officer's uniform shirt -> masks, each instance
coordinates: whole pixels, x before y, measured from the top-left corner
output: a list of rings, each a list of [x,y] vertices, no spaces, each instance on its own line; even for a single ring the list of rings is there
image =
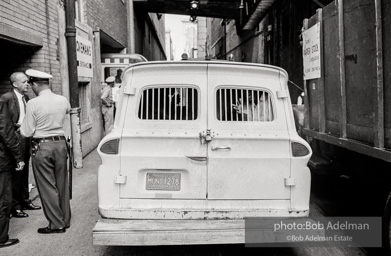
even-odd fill
[[[28,101],[27,106],[27,110],[26,115],[21,127],[21,132],[23,136],[28,137],[41,138],[53,136],[63,136],[65,133],[63,128],[66,115],[71,109],[70,105],[67,99],[63,96],[55,94],[49,89],[47,89],[40,92],[39,96],[35,98]]]
[[[24,96],[16,90],[14,90],[15,93],[18,99],[18,102],[20,111],[19,118],[17,124],[20,125],[21,125],[24,119],[26,110],[25,109],[25,103],[23,98]]]
[[[117,103],[119,99],[120,91],[120,85],[122,84],[115,84],[112,89],[112,101],[113,99],[114,103]]]
[[[112,107],[111,106],[113,102],[113,96],[112,89],[110,85],[106,85],[103,89],[101,98],[103,101],[103,106],[110,107]]]

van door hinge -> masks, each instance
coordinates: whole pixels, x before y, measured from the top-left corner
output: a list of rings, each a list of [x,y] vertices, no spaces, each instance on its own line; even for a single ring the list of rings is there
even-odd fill
[[[288,96],[288,92],[284,90],[280,91],[277,91],[277,98],[282,99],[283,98],[287,98]]]
[[[114,177],[114,183],[117,184],[126,184],[127,178],[127,176],[118,175]]]
[[[284,178],[285,184],[285,186],[289,186],[287,187],[291,186],[295,186],[296,184],[295,183],[295,179],[293,178]]]

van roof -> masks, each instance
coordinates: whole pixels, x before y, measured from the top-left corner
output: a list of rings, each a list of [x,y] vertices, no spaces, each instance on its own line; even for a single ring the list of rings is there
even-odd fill
[[[184,60],[182,61],[154,61],[142,62],[136,63],[128,67],[124,70],[124,74],[129,69],[146,66],[162,65],[166,66],[175,64],[176,65],[180,64],[181,65],[195,65],[193,64],[202,65],[216,65],[216,66],[220,65],[224,66],[228,65],[246,67],[256,67],[266,69],[273,69],[282,73],[287,77],[289,77],[287,73],[283,68],[271,65],[255,63],[243,62],[226,61],[222,60],[221,61],[213,60],[215,61],[195,60]]]

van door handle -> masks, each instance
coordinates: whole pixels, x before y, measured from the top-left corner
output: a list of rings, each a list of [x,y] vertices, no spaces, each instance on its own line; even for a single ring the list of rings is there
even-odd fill
[[[195,161],[207,161],[207,157],[203,157],[193,156],[185,156],[188,158]]]
[[[212,151],[221,150],[231,150],[231,147],[216,147],[212,146],[211,149]]]

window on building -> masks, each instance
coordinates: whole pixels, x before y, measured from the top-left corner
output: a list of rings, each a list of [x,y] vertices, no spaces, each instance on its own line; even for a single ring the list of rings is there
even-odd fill
[[[89,123],[90,121],[90,95],[89,91],[90,87],[90,83],[88,82],[79,82],[79,104],[81,109],[80,118],[81,125]]]
[[[142,91],[139,101],[138,117],[143,120],[184,120],[186,121],[198,119],[198,91],[196,88],[188,87],[155,87],[153,88],[147,88]]]
[[[216,91],[216,113],[218,121],[237,121],[260,122],[269,122],[274,120],[273,106],[270,93],[265,91],[252,89],[226,87],[228,88],[221,88]]]

